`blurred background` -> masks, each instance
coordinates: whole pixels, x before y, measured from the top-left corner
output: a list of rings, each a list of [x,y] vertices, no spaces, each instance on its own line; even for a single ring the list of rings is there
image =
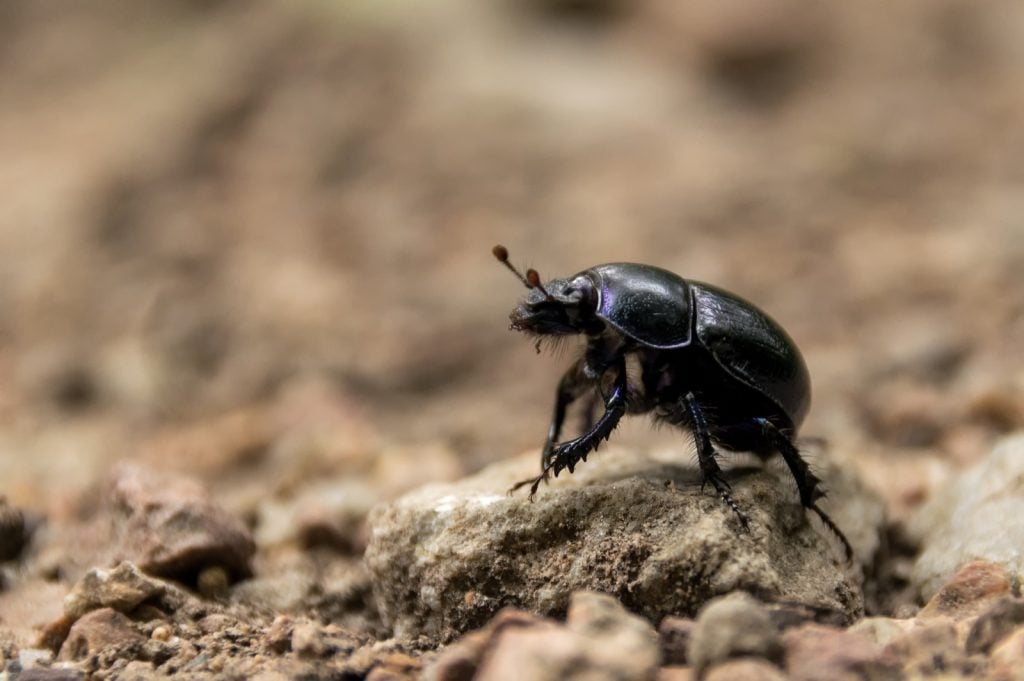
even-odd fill
[[[506,244],[514,262],[551,279],[609,260],[641,261],[728,288],[764,307],[788,329],[805,353],[814,381],[814,406],[802,434],[826,437],[836,452],[849,452],[898,516],[938,480],[981,455],[996,438],[1024,422],[1024,5],[1013,1],[917,0],[902,2],[507,0],[245,2],[67,3],[8,0],[0,6],[0,475],[9,500],[57,519],[77,513],[115,460],[130,458],[198,475],[233,508],[256,514],[266,499],[286,498],[311,480],[362,478],[377,500],[427,480],[456,477],[541,444],[557,379],[570,357],[535,354],[531,342],[509,331],[507,315],[525,291],[490,255],[494,243]],[[665,443],[693,456],[689,439],[638,419],[625,426],[618,441],[638,446]]]

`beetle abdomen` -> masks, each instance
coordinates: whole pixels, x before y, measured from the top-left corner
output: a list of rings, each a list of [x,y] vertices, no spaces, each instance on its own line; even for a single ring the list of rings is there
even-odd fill
[[[811,387],[807,367],[795,344],[778,323],[750,303],[722,289],[700,282],[689,282],[696,311],[696,333],[699,343],[709,350],[720,365],[733,376],[778,404],[791,419],[795,428],[801,424],[810,407]]]

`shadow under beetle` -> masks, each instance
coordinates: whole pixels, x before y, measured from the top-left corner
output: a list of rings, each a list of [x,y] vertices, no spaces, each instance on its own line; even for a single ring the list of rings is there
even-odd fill
[[[538,348],[541,338],[585,334],[587,341],[583,355],[565,372],[558,385],[553,415],[541,455],[541,474],[513,486],[512,491],[529,484],[531,499],[550,474],[573,469],[610,436],[624,414],[654,413],[655,418],[692,431],[704,482],[711,485],[738,518],[744,530],[749,530],[749,520],[736,502],[716,460],[715,444],[765,458],[778,451],[795,479],[802,505],[816,513],[842,542],[849,560],[853,552],[845,535],[817,503],[824,495],[819,478],[814,475],[794,444],[794,436],[809,410],[811,391],[807,366],[792,340],[776,322],[752,304],[720,288],[682,278],[666,270],[642,264],[614,263],[595,266],[568,278],[554,279],[542,284],[535,269],[522,274],[508,261],[508,250],[496,245],[492,253],[530,289],[525,299],[510,315],[512,329],[538,336]],[[581,397],[590,398],[582,436],[558,443],[568,406]],[[626,359],[632,355],[639,366],[639,381],[628,380]],[[596,418],[597,395],[604,401],[604,412]]]

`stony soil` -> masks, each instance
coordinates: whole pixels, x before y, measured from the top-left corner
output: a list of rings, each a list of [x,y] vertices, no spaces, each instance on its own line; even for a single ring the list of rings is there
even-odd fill
[[[1024,428],[1024,88],[1024,11],[1017,3],[958,0],[853,3],[572,1],[396,3],[103,2],[80,6],[13,0],[0,4],[0,566],[0,676],[10,680],[102,678],[554,678],[765,679],[947,677],[1019,679],[1024,649],[1019,550],[1024,533],[1024,440],[1006,437]],[[472,612],[444,637],[396,636],[395,600],[381,597],[381,572],[363,559],[378,520],[434,482],[462,491],[494,464],[538,447],[569,346],[542,354],[507,329],[507,315],[523,290],[489,255],[496,242],[547,278],[616,259],[651,263],[734,290],[772,312],[804,350],[814,382],[814,406],[802,432],[815,467],[840,469],[881,503],[850,512],[870,533],[859,539],[856,616],[758,591],[746,597],[712,591],[668,614],[598,583],[567,579],[544,608],[525,592],[497,603],[462,600],[445,612]],[[665,476],[675,491],[628,479],[613,481],[648,510],[677,494],[718,519],[714,496],[700,496],[689,437],[635,418],[622,427],[596,467],[670,453],[682,471]],[[791,517],[782,483],[749,491],[764,517]],[[579,501],[616,493],[579,470],[580,481],[541,491]],[[507,584],[463,584],[461,593],[502,593]],[[617,546],[625,573],[641,565]],[[596,528],[591,515],[572,518],[575,528]]]

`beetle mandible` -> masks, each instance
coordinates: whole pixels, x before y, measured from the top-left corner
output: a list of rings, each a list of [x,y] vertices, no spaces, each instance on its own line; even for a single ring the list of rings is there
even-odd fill
[[[558,385],[552,419],[541,454],[541,473],[512,487],[530,486],[531,499],[548,476],[568,469],[570,473],[611,434],[624,414],[654,413],[655,418],[693,432],[701,475],[735,514],[745,531],[750,521],[734,499],[716,458],[715,444],[732,450],[752,452],[764,459],[778,451],[794,477],[802,505],[816,513],[844,545],[848,559],[853,552],[845,535],[817,503],[824,495],[821,484],[799,452],[793,440],[810,407],[811,387],[807,367],[795,344],[781,326],[754,305],[736,295],[705,283],[684,279],[664,269],[635,263],[612,263],[594,266],[571,277],[542,282],[533,268],[522,274],[510,263],[507,249],[499,244],[492,254],[519,278],[530,291],[510,315],[512,329],[537,336],[539,345],[541,338],[584,334],[586,350],[565,372]],[[596,399],[587,410],[584,432],[577,438],[558,443],[567,409],[577,398],[601,396],[605,411],[594,420]],[[639,367],[639,380],[631,382],[627,376],[626,357],[634,356]]]

